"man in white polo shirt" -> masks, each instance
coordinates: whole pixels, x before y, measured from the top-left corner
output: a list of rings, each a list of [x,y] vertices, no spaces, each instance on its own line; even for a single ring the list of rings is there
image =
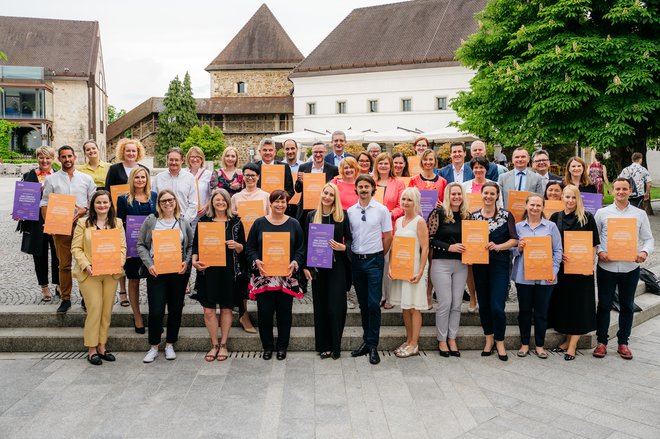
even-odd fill
[[[164,189],[170,189],[176,194],[182,215],[189,223],[194,224],[197,218],[198,202],[195,178],[190,172],[182,169],[182,165],[184,160],[184,155],[182,149],[174,147],[170,149],[167,154],[168,171],[157,174],[152,181],[152,190],[157,193]]]

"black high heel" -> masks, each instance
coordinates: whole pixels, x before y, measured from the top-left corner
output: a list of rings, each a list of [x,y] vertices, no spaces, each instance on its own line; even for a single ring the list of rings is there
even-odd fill
[[[134,321],[133,323],[135,332],[139,334],[145,334],[146,332],[145,327],[143,326],[141,327],[137,327],[135,324],[135,319],[133,319]]]
[[[482,351],[481,354],[482,357],[488,357],[492,355],[495,349],[495,344],[493,344],[490,351]]]

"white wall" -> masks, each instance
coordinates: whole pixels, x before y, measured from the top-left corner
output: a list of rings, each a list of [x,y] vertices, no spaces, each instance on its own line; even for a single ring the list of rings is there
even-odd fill
[[[474,73],[462,66],[347,74],[291,78],[294,83],[294,131],[309,129],[320,131],[351,128],[355,130],[372,129],[378,131],[390,130],[399,127],[427,131],[446,127],[449,122],[457,120],[456,114],[451,110],[435,111],[436,97],[445,96],[448,103],[461,90],[467,90]],[[401,112],[401,98],[412,98],[412,112]],[[369,99],[378,99],[379,103],[378,113],[368,113],[368,103]],[[337,101],[347,101],[347,114],[337,114]],[[309,102],[316,102],[316,115],[307,115]]]

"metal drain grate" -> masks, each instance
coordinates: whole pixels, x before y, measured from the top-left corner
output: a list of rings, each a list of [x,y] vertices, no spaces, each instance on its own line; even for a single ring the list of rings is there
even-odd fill
[[[62,360],[71,360],[82,359],[86,358],[87,352],[50,352],[45,354],[41,359]]]
[[[262,355],[262,351],[232,351],[230,352],[229,353],[229,358],[244,359],[261,359]]]
[[[396,357],[393,350],[381,350],[380,352],[382,356],[387,356]],[[426,357],[427,355],[426,351],[420,349],[419,352],[419,356],[423,356]]]

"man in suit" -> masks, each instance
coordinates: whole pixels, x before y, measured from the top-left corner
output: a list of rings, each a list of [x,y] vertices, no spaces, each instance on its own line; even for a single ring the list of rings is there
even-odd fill
[[[339,168],[340,161],[347,157],[355,157],[348,153],[344,152],[344,148],[346,144],[346,137],[344,132],[339,130],[332,133],[332,142],[333,152],[328,153],[325,157],[325,162]]]
[[[260,168],[260,175],[262,164],[278,164],[284,166],[284,190],[289,194],[289,198],[293,197],[294,193],[294,186],[290,167],[284,162],[276,160],[275,161],[276,153],[275,141],[270,138],[265,138],[261,140],[259,148],[259,153],[261,160],[254,163]],[[290,216],[295,217],[297,209],[295,205],[289,205],[285,213]],[[261,188],[262,177],[257,180],[257,187]]]
[[[561,177],[548,171],[550,163],[549,155],[547,151],[541,149],[536,151],[532,155],[532,167],[536,172],[542,179],[542,184],[544,191],[546,186],[549,181],[560,181],[563,179]]]
[[[449,183],[455,182],[462,183],[474,178],[474,174],[473,174],[469,164],[465,163],[465,157],[466,153],[464,143],[457,142],[451,144],[450,151],[451,163],[439,170],[438,174],[442,177]]]
[[[528,168],[530,158],[527,150],[521,147],[519,147],[514,150],[512,157],[512,161],[514,165],[514,169],[499,176],[498,182],[502,190],[504,206],[507,207],[508,199],[508,193],[512,190],[533,192],[539,194],[543,194],[544,189],[542,180],[540,176]]]
[[[328,163],[323,159],[326,152],[325,145],[321,142],[316,142],[312,147],[312,162],[307,162],[301,165],[300,165],[296,182],[295,183],[295,191],[299,193],[303,193],[303,173],[325,173],[325,181],[328,182],[338,175],[338,167]],[[311,210],[303,210],[303,200],[301,196],[298,206],[297,217],[302,224],[305,221],[307,213]]]
[[[299,166],[304,163],[298,159],[299,148],[297,142],[293,139],[288,139],[284,141],[283,146],[285,157],[286,163],[292,172],[298,172]]]
[[[487,159],[486,152],[486,146],[484,142],[480,140],[475,140],[471,145],[471,157],[483,157]],[[489,163],[489,167],[486,173],[485,178],[492,181],[498,181],[499,171],[496,163]]]

